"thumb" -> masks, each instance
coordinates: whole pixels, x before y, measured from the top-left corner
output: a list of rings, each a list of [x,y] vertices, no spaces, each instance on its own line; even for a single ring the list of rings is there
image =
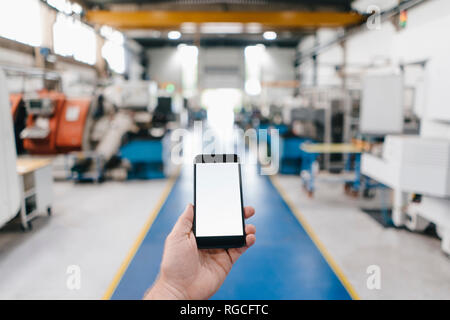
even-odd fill
[[[178,219],[174,227],[172,232],[175,234],[180,235],[188,234],[192,231],[194,214],[193,211],[193,206],[192,204],[188,204],[183,212]]]

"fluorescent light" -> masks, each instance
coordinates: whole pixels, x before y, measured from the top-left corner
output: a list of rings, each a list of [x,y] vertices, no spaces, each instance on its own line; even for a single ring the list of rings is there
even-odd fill
[[[61,12],[65,13],[69,15],[72,13],[72,6],[70,2],[66,0],[47,0],[47,3],[54,8]]]
[[[187,22],[189,23],[182,23],[180,27],[182,33],[185,33],[192,34],[196,33],[197,29],[197,27],[195,23],[191,23]]]
[[[201,25],[200,29],[201,33],[210,34],[237,34],[242,33],[244,29],[242,24],[240,23],[205,23]]]
[[[168,33],[168,38],[171,40],[176,40],[180,38],[181,37],[181,33],[178,31],[171,31],[169,32]]]
[[[161,32],[157,30],[138,29],[134,29],[132,30],[126,31],[125,34],[130,38],[158,38],[161,36]]]
[[[263,33],[263,35],[264,39],[269,40],[274,40],[278,37],[277,36],[276,32],[272,31],[267,31]]]
[[[262,25],[258,23],[250,23],[246,25],[246,31],[249,33],[254,34],[258,34],[262,32]]]

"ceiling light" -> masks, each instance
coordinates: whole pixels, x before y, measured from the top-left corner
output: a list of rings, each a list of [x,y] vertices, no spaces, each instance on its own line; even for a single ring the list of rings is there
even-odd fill
[[[168,38],[171,40],[176,40],[180,38],[181,37],[181,33],[178,31],[171,31],[169,32],[168,33]]]
[[[277,36],[276,32],[272,31],[267,31],[263,33],[263,35],[264,39],[269,40],[274,40],[278,37]]]
[[[142,38],[158,38],[161,36],[161,32],[157,30],[137,29],[132,29],[134,30],[125,31],[125,33],[128,37],[137,39]]]
[[[197,29],[197,27],[195,23],[191,23],[187,22],[189,23],[182,23],[180,27],[182,33],[185,33],[192,34],[196,33]]]
[[[258,23],[250,23],[246,25],[246,32],[253,34],[258,34],[262,32],[262,25]]]
[[[237,34],[242,33],[244,29],[242,24],[240,23],[205,23],[201,25],[200,29],[201,33],[210,34]]]

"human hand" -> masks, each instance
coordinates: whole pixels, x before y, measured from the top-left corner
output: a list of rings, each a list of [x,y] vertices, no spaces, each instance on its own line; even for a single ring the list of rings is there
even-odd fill
[[[198,249],[195,237],[192,230],[193,222],[193,206],[189,204],[176,223],[166,240],[159,277],[144,298],[149,299],[208,299],[219,289],[234,264],[241,255],[251,246],[255,243],[255,226],[249,224],[245,226],[246,240],[246,246],[241,248],[221,249]],[[254,215],[255,211],[252,207],[244,207],[244,213],[246,220]]]

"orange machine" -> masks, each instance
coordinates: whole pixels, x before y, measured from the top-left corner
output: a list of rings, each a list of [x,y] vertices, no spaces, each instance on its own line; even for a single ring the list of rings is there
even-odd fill
[[[56,139],[56,145],[58,152],[80,151],[82,146],[83,136],[86,123],[91,104],[91,99],[67,99],[64,104],[59,123]]]
[[[24,148],[31,154],[55,154],[81,150],[84,131],[91,103],[91,99],[67,99],[65,95],[59,92],[45,91],[40,91],[36,97],[30,98],[24,98],[26,108],[28,113],[26,127],[21,134],[23,141]]]

